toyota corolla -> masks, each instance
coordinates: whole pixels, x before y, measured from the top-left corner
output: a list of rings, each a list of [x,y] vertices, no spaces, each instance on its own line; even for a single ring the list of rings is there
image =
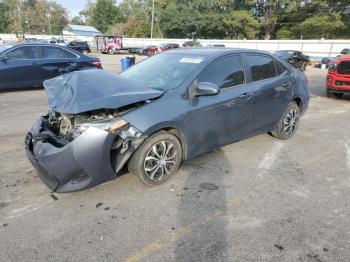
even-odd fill
[[[307,80],[304,74],[270,53],[255,50],[237,49],[209,49],[201,48],[172,50],[147,59],[117,76],[102,70],[91,70],[74,72],[45,81],[44,85],[47,93],[50,111],[36,122],[25,138],[26,153],[44,183],[52,190],[58,192],[68,192],[86,189],[117,177],[118,173],[125,166],[136,179],[149,186],[159,185],[171,178],[178,170],[181,162],[214,149],[248,137],[267,132],[280,139],[290,139],[296,131],[301,117],[308,106],[309,98]]]

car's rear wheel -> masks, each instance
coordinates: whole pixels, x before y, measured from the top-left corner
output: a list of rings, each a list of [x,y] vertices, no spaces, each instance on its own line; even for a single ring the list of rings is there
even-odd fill
[[[137,180],[146,185],[151,186],[159,185],[170,179],[177,171],[180,165],[182,158],[182,148],[178,139],[171,133],[165,131],[161,131],[156,133],[144,141],[144,142],[132,156],[128,164],[128,170]]]
[[[285,140],[291,138],[295,133],[299,125],[301,114],[300,108],[299,107],[296,102],[292,101],[288,106],[286,110],[279,121],[277,125],[271,132],[272,135],[277,138]]]
[[[88,51],[86,50],[82,50],[82,54],[87,55],[88,53]]]

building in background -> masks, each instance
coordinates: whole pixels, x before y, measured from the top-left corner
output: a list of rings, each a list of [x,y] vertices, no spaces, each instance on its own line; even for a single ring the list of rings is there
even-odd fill
[[[86,36],[93,37],[100,34],[102,33],[94,27],[93,26],[75,25],[71,24],[67,24],[62,30],[63,37],[64,36]]]

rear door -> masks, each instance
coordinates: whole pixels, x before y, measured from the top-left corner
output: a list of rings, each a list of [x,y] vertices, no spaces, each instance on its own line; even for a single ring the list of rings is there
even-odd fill
[[[190,143],[195,145],[194,149],[194,154],[200,154],[229,143],[233,141],[249,135],[250,129],[250,123],[252,111],[252,102],[253,100],[251,87],[245,84],[244,66],[240,55],[229,55],[217,59],[205,68],[198,77],[197,82],[209,82],[218,85],[221,89],[219,94],[212,96],[205,96],[195,97],[190,100],[193,132],[193,141]]]
[[[40,86],[42,83],[40,77],[40,71],[38,54],[38,50],[36,46],[19,46],[21,47],[16,47],[3,54],[7,57],[7,60],[0,62],[0,88],[32,87],[36,86]]]
[[[254,94],[252,124],[252,132],[253,134],[271,131],[285,110],[286,107],[291,100],[292,94],[292,80],[288,70],[279,62],[270,56],[262,54],[245,54],[245,61],[248,80],[252,86]]]
[[[79,56],[66,49],[60,47],[54,46],[40,46],[40,65],[41,77],[42,81],[73,71],[79,67],[78,60]]]

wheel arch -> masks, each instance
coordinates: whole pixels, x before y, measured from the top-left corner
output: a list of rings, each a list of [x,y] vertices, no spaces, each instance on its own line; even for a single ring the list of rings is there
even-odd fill
[[[160,131],[165,131],[170,133],[174,135],[179,141],[181,145],[182,149],[182,160],[186,160],[187,158],[188,149],[188,145],[186,137],[183,132],[179,129],[175,127],[171,126],[167,126],[163,127],[160,127],[156,129],[152,130],[152,132],[148,135],[150,136]]]
[[[295,102],[298,106],[299,107],[301,112],[303,112],[304,106],[303,107],[303,102],[301,98],[297,96],[296,96],[292,98],[292,102]]]

